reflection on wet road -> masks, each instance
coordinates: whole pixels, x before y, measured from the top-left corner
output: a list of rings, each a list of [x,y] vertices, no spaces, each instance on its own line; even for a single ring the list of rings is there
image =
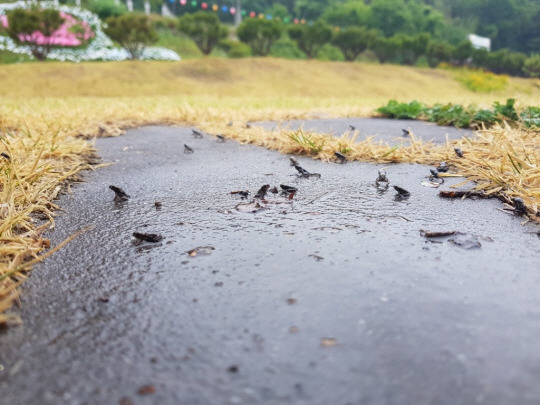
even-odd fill
[[[58,202],[67,212],[58,217],[52,244],[89,225],[95,226],[36,269],[23,289],[22,326],[0,334],[0,402],[34,404],[465,404],[537,404],[540,399],[540,349],[535,343],[540,333],[539,242],[535,227],[521,226],[519,218],[501,211],[499,201],[452,201],[437,198],[438,189],[421,186],[430,168],[416,165],[392,165],[384,167],[391,186],[384,190],[374,184],[381,166],[353,162],[337,165],[297,157],[307,171],[321,173],[321,178],[299,178],[285,155],[229,141],[217,143],[214,137],[192,138],[190,129],[150,127],[132,131],[124,137],[97,140],[102,157],[116,163],[87,175],[87,180]],[[269,193],[257,214],[236,211],[238,203],[249,202],[262,185],[297,187],[294,198]],[[448,237],[425,238],[419,230],[464,232],[476,236],[481,246],[465,250]],[[133,232],[163,235],[158,242],[133,243]],[[114,202],[109,185],[121,187],[131,198],[124,202]],[[396,202],[393,184],[407,189],[411,197]],[[249,189],[247,200],[230,192]],[[184,144],[189,144],[194,153],[184,154]]]

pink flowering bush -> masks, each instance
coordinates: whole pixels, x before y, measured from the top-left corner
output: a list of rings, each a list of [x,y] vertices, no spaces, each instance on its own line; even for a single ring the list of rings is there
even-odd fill
[[[94,33],[87,23],[83,21],[79,21],[69,14],[60,11],[60,16],[64,21],[58,29],[53,32],[50,36],[46,36],[40,31],[35,31],[30,34],[19,34],[18,37],[22,43],[30,43],[38,45],[45,45],[65,47],[75,47],[85,45],[88,41],[94,37]],[[8,23],[7,18],[2,19],[2,24],[6,28],[8,28]]]
[[[24,9],[20,8],[11,10],[6,14],[7,18],[0,19],[0,30],[6,30],[9,36],[16,44],[28,46],[33,56],[40,60],[46,59],[49,52],[54,48],[71,48],[85,46],[96,35],[87,22],[77,19],[73,16],[65,12],[52,9],[40,9],[33,5],[30,9]]]

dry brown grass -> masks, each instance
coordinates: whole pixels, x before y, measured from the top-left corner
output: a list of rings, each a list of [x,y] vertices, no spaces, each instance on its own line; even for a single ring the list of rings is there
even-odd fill
[[[452,144],[437,146],[413,139],[412,145],[394,148],[368,141],[358,142],[348,133],[337,139],[325,134],[295,133],[309,139],[312,144],[294,142],[291,131],[269,132],[259,128],[246,128],[245,123],[249,121],[330,116],[365,116],[392,98],[404,101],[471,103],[487,106],[514,96],[523,105],[540,105],[540,87],[537,80],[509,79],[506,90],[488,94],[469,92],[455,78],[455,72],[401,67],[313,61],[291,61],[272,59],[228,60],[210,58],[179,63],[153,62],[88,63],[76,65],[55,63],[0,66],[0,126],[0,151],[9,154],[11,160],[0,157],[0,324],[16,322],[16,317],[5,312],[17,298],[16,287],[26,279],[26,273],[49,242],[42,236],[43,231],[54,225],[54,200],[68,179],[74,180],[80,170],[88,169],[93,146],[83,138],[118,134],[128,128],[151,124],[174,125],[196,125],[212,133],[222,133],[241,142],[252,143],[285,153],[304,154],[328,161],[336,150],[346,151],[349,159],[366,161],[434,163],[443,160],[451,162],[459,172],[476,182],[479,189],[523,197],[532,216],[537,212],[540,195],[540,177],[537,132],[503,126],[484,131],[462,147],[467,153],[464,159],[455,158]],[[322,146],[315,157],[312,145]],[[231,120],[235,123],[232,127],[225,125]]]

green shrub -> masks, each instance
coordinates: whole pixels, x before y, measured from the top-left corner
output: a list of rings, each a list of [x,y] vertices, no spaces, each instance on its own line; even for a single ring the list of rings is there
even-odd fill
[[[524,110],[520,115],[520,117],[522,121],[525,125],[529,127],[534,126],[540,128],[540,107],[528,107],[524,109]]]
[[[217,15],[213,13],[202,11],[191,14],[185,14],[179,18],[179,30],[192,39],[203,54],[206,55],[210,54],[219,41],[228,35],[228,31],[226,27],[221,24]]]
[[[173,17],[168,17],[152,14],[149,16],[155,29],[159,30],[178,31],[178,20]]]
[[[395,59],[398,49],[400,45],[400,41],[395,37],[387,38],[383,36],[379,36],[375,38],[373,43],[372,50],[376,56],[380,63],[386,63],[391,61]]]
[[[270,20],[255,18],[248,18],[241,23],[237,29],[237,34],[239,39],[250,47],[253,55],[258,56],[267,56],[273,44],[277,42],[281,36],[283,30],[283,26],[281,22],[275,19]]]
[[[404,119],[415,119],[420,117],[425,107],[423,104],[415,100],[409,103],[401,103],[395,100],[390,100],[387,105],[379,108],[376,111],[382,114],[387,117],[391,118]]]
[[[247,57],[251,56],[251,48],[247,45],[241,42],[229,39],[225,39],[219,42],[219,48],[224,50],[229,58],[240,58]]]
[[[287,38],[282,38],[273,45],[270,52],[270,55],[276,57],[290,59],[305,59],[305,54],[300,50],[295,42]]]
[[[540,55],[537,54],[530,57],[525,60],[523,67],[523,72],[527,75],[525,76],[536,78],[540,78]]]
[[[59,11],[54,9],[40,9],[36,6],[33,6],[29,9],[15,9],[7,11],[8,25],[6,29],[8,35],[16,44],[29,46],[32,54],[35,58],[41,61],[45,59],[54,46],[46,42],[43,44],[38,44],[34,42],[27,42],[19,38],[22,36],[29,36],[38,30],[44,37],[50,37],[62,24],[64,20],[60,15]]]
[[[343,53],[341,51],[338,47],[334,46],[329,43],[324,44],[318,52],[316,57],[318,60],[333,61],[343,61],[344,59]]]
[[[538,125],[540,122],[540,107],[529,107],[519,117],[514,107],[515,99],[507,99],[504,105],[496,101],[493,105],[493,109],[479,109],[473,105],[467,107],[457,104],[437,104],[431,107],[426,107],[422,104],[416,101],[409,103],[400,103],[394,100],[390,100],[386,106],[380,107],[377,111],[390,118],[421,118],[442,125],[461,127],[476,127],[483,124],[487,126],[504,120],[514,122],[520,119],[528,125]]]
[[[113,0],[93,0],[89,5],[89,10],[98,15],[101,20],[105,20],[110,17],[118,17],[126,13],[127,13],[127,9],[123,3],[117,3]]]
[[[507,99],[505,104],[501,104],[498,102],[494,102],[494,113],[497,115],[512,121],[517,121],[519,118],[514,106],[516,100],[512,98]]]
[[[316,57],[318,53],[324,45],[330,41],[332,37],[332,30],[330,26],[323,21],[318,21],[311,25],[295,25],[289,28],[288,32],[290,38],[296,42],[298,46],[306,55],[308,59]]]
[[[437,66],[442,62],[446,62],[450,61],[452,55],[453,47],[446,42],[434,40],[431,40],[428,44],[426,48],[426,56],[428,65],[433,68]]]
[[[375,39],[375,32],[368,30],[364,27],[352,27],[347,29],[342,30],[335,35],[332,41],[334,45],[338,47],[347,61],[353,61],[363,52],[371,46]]]
[[[139,59],[145,47],[158,41],[158,35],[147,15],[136,13],[127,13],[117,17],[111,17],[106,20],[107,26],[104,31],[108,35],[115,41],[119,43],[130,55],[130,59]]]

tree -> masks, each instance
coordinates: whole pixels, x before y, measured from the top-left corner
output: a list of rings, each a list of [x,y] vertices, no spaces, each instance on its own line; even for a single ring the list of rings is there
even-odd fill
[[[523,70],[527,77],[540,78],[540,55],[533,55],[525,60],[523,68]]]
[[[116,17],[111,17],[106,20],[107,26],[104,31],[109,36],[115,41],[119,43],[129,54],[131,59],[139,59],[141,56],[146,46],[156,42],[158,40],[158,36],[148,16],[136,13],[129,13]]]
[[[335,5],[326,9],[321,18],[329,24],[343,28],[357,26],[367,26],[371,18],[371,12],[368,6],[356,0],[350,0],[345,3]]]
[[[403,0],[373,0],[371,4],[371,14],[372,12],[371,26],[383,32],[386,37],[392,36],[398,33],[412,34],[414,31],[414,27],[410,10],[404,2]]]
[[[279,20],[270,20],[254,18],[248,18],[241,23],[237,30],[238,39],[243,42],[249,45],[254,56],[266,56],[270,51],[271,46],[279,39],[283,30],[283,26]]]
[[[21,45],[29,46],[32,54],[35,58],[41,61],[46,59],[48,54],[54,46],[50,38],[55,31],[61,26],[64,20],[60,15],[59,11],[52,9],[39,9],[36,5],[29,9],[15,9],[7,12],[8,26],[6,29],[8,35],[16,44]]]
[[[370,47],[375,38],[375,34],[364,27],[351,27],[336,34],[332,42],[336,46],[341,50],[346,61],[354,61],[360,53],[364,52],[369,47]]]
[[[429,66],[433,68],[437,66],[440,62],[447,62],[451,59],[454,47],[448,43],[443,41],[431,40],[428,44],[426,48],[426,55]]]
[[[410,65],[415,65],[419,57],[425,53],[427,45],[430,39],[430,35],[427,33],[422,33],[412,36],[400,34],[396,35],[400,43],[399,50],[402,57],[403,63]]]
[[[296,25],[289,28],[288,32],[291,39],[297,42],[299,48],[305,53],[308,58],[314,58],[323,45],[330,41],[332,37],[332,28],[322,21],[318,21],[311,25]]]
[[[117,17],[127,12],[127,9],[125,5],[119,2],[118,3],[113,0],[93,0],[89,5],[89,9],[94,13],[98,15],[101,20],[105,20],[110,17]]]
[[[473,54],[473,47],[471,42],[467,39],[465,39],[456,46],[452,55],[452,60],[459,65],[465,65],[469,61]]]
[[[219,41],[227,36],[228,32],[227,28],[221,25],[217,15],[209,12],[200,11],[193,14],[186,14],[179,18],[179,30],[192,39],[203,54],[206,55],[210,54]]]
[[[390,61],[394,59],[400,46],[400,42],[398,38],[395,37],[387,38],[381,35],[375,38],[372,48],[372,50],[376,56],[380,63],[385,63]]]

